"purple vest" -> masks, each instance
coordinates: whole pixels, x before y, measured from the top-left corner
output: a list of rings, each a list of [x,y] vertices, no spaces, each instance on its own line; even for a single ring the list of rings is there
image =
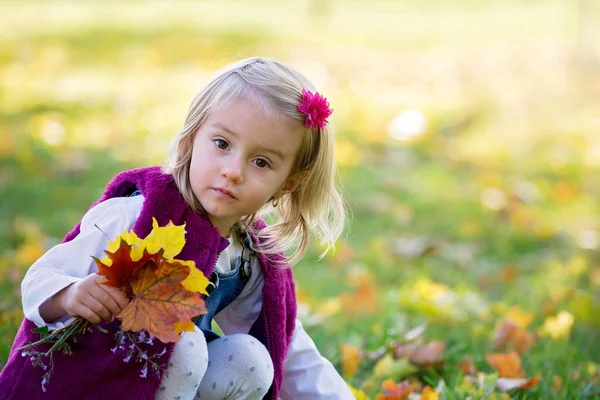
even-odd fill
[[[147,400],[154,399],[159,388],[163,372],[158,376],[149,370],[147,378],[140,378],[141,363],[124,363],[124,351],[110,352],[115,345],[114,333],[119,325],[117,320],[110,324],[103,323],[103,327],[110,331],[105,334],[94,330],[78,337],[78,342],[72,345],[73,354],[69,356],[54,352],[54,371],[44,394],[41,383],[44,372],[41,368],[32,366],[28,358],[21,356],[20,352],[11,351],[7,364],[0,374],[0,400],[40,399],[44,400],[73,399],[83,400],[104,399],[134,399]],[[195,261],[197,267],[209,276],[215,266],[218,255],[228,243],[206,217],[193,212],[179,192],[171,175],[164,175],[157,166],[121,172],[107,186],[102,196],[93,206],[109,198],[126,196],[138,188],[144,196],[144,203],[139,217],[132,228],[139,237],[146,237],[152,229],[152,217],[156,218],[161,227],[171,221],[176,225],[186,224],[186,243],[178,259]],[[291,269],[276,268],[262,254],[258,255],[265,279],[262,296],[262,310],[249,333],[263,343],[270,353],[274,366],[274,382],[264,399],[277,399],[283,380],[284,363],[295,327],[296,309],[295,288]],[[24,318],[13,344],[13,350],[39,339],[39,335],[31,332],[37,326],[32,322]],[[167,366],[175,344],[164,344],[156,340],[147,353],[159,354],[166,348],[160,362]],[[70,241],[79,234],[80,222],[64,237],[63,242]],[[263,220],[257,222],[257,229],[265,228]],[[281,254],[274,258],[281,261],[285,255]]]

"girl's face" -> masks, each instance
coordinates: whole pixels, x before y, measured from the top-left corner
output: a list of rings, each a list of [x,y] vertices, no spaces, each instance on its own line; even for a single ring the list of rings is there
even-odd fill
[[[298,179],[289,176],[302,141],[302,129],[295,127],[290,123],[266,114],[248,100],[240,99],[230,105],[212,113],[196,133],[190,167],[190,181],[192,190],[213,223],[224,237],[228,235],[233,224],[243,217],[257,211],[271,199],[292,191],[297,187]]]

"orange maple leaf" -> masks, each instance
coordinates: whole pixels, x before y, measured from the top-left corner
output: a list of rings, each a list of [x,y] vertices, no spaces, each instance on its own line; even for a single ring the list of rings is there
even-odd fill
[[[537,376],[536,377],[529,379],[519,387],[524,389],[527,388],[532,388],[536,387],[537,384],[540,380],[541,382],[541,377]]]
[[[142,267],[148,262],[152,262],[157,263],[162,256],[162,250],[154,254],[149,254],[146,250],[140,260],[133,261],[131,257],[131,252],[132,246],[127,243],[122,237],[119,246],[115,252],[104,251],[112,263],[110,266],[103,263],[100,259],[93,257],[98,267],[98,274],[107,277],[105,284],[119,288],[123,288],[129,285],[129,282],[135,270]]]
[[[406,400],[412,392],[412,388],[409,382],[405,381],[398,384],[396,384],[393,380],[389,379],[382,383],[382,388],[383,394],[377,394],[377,400]]]
[[[521,368],[521,360],[518,354],[514,351],[507,354],[489,354],[485,356],[487,360],[494,370],[496,370],[501,378],[522,378],[525,376],[525,372]]]
[[[195,316],[206,313],[205,304],[199,293],[187,291],[181,283],[190,273],[190,267],[176,260],[161,260],[156,266],[148,265],[134,273],[130,281],[133,293],[133,297],[128,306],[116,317],[122,320],[122,330],[137,332],[144,329],[164,343],[179,341],[179,336],[175,327],[175,323],[188,321]]]

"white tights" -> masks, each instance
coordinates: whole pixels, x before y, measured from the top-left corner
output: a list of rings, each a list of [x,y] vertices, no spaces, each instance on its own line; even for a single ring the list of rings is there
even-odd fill
[[[222,337],[213,341],[207,345],[203,333],[198,329],[194,332],[183,332],[180,340],[175,347],[168,367],[164,374],[156,399],[161,400],[232,400],[243,399],[254,400],[262,399],[271,385],[273,378],[273,364],[267,349],[255,338],[246,334],[234,334]]]

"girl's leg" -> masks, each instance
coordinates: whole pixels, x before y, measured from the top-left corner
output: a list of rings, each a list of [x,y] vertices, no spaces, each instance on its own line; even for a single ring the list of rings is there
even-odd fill
[[[168,367],[164,374],[159,390],[156,397],[157,400],[190,400],[194,399],[200,383],[206,371],[208,364],[208,351],[205,337],[202,331],[196,327],[195,332],[183,332],[173,351]]]
[[[209,400],[262,399],[272,384],[274,374],[272,360],[266,348],[255,338],[246,334],[233,334],[214,340],[208,344],[209,363],[208,368],[198,390],[196,399]]]

